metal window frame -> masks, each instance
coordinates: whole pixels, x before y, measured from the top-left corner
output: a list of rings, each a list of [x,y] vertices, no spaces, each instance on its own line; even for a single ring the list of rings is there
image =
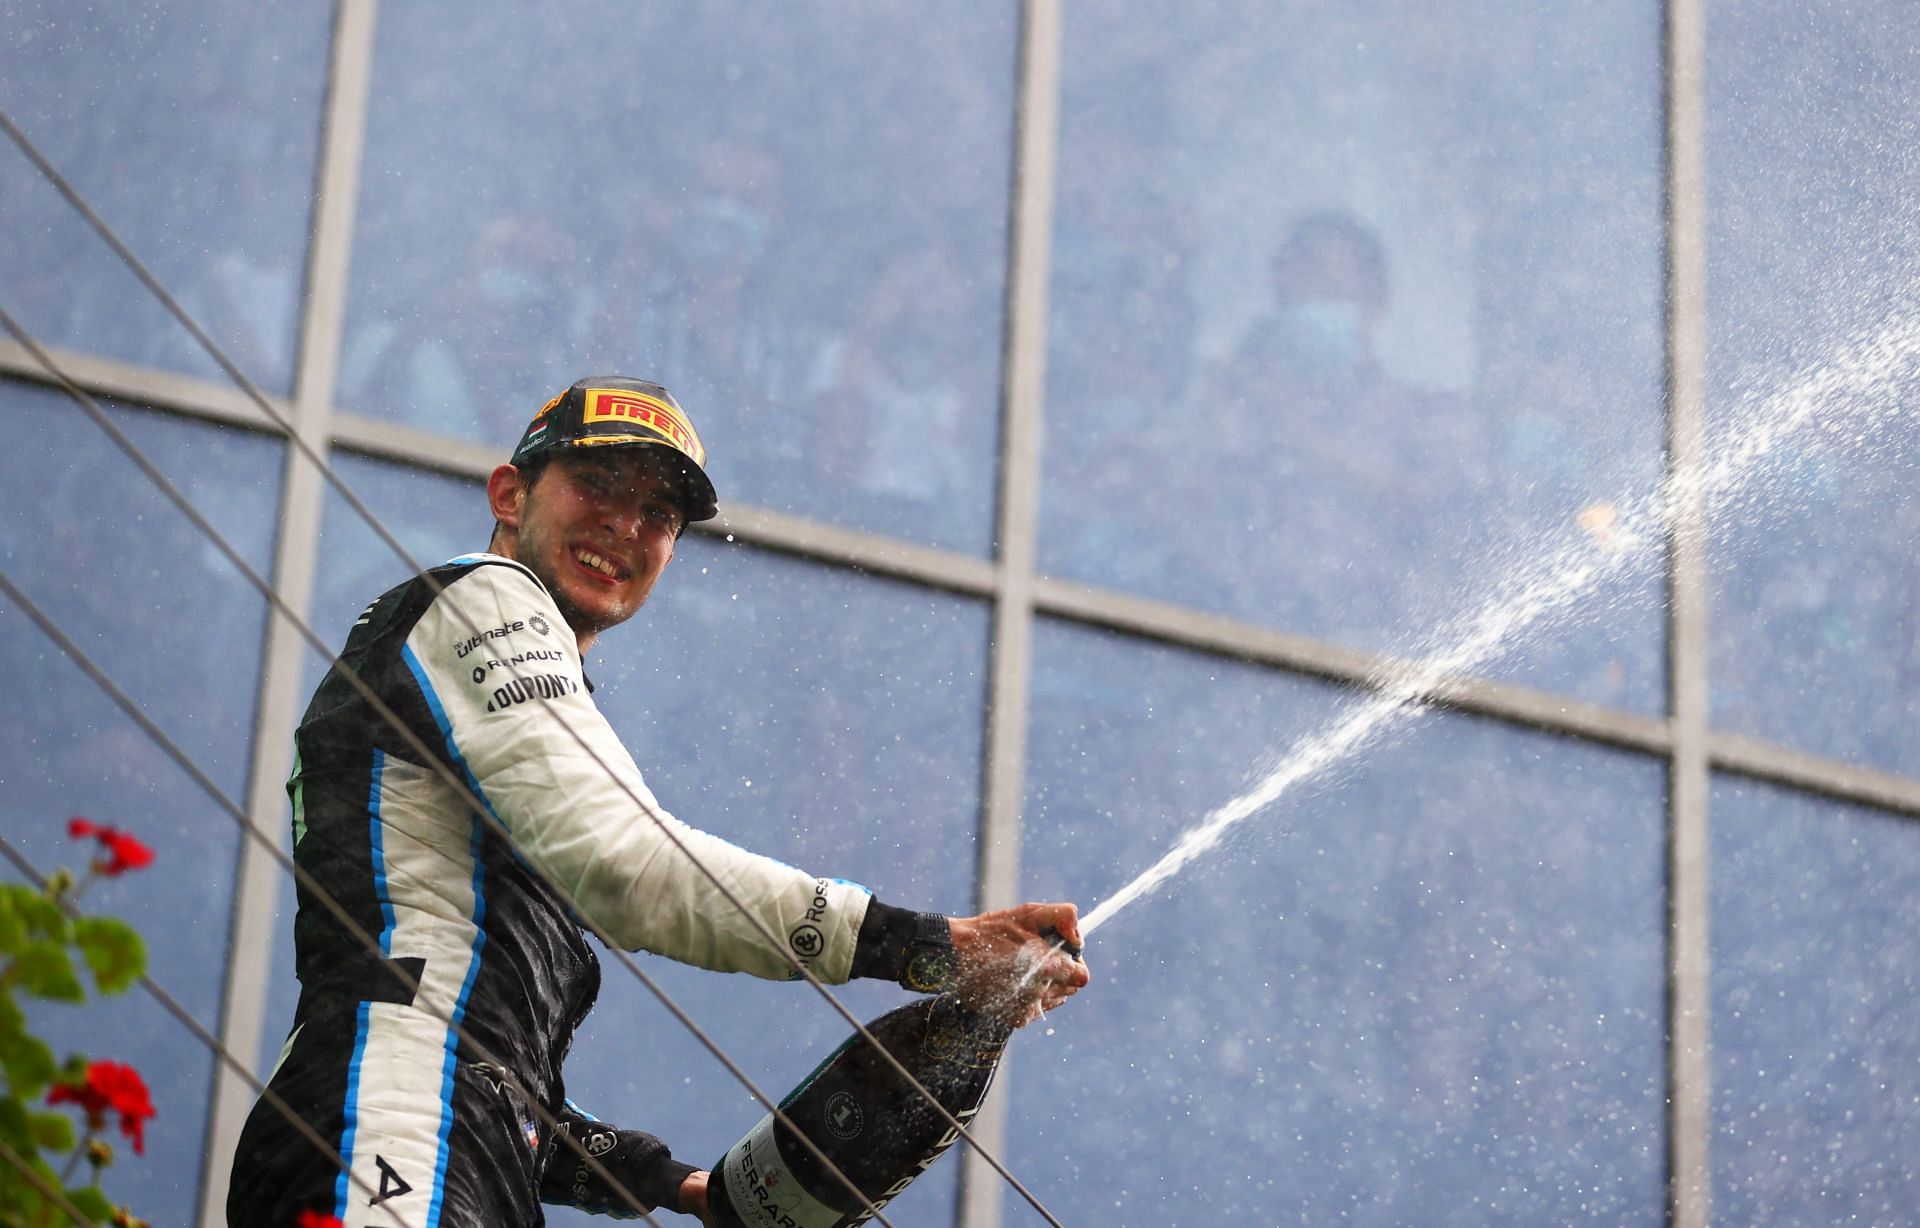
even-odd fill
[[[996,557],[988,561],[737,503],[697,532],[726,534],[757,548],[993,602],[977,897],[984,908],[1017,898],[1033,624],[1043,616],[1349,685],[1367,686],[1387,662],[1373,653],[1041,574],[1036,562],[1048,266],[1060,100],[1060,0],[1023,0],[1013,148]],[[1679,516],[1669,542],[1669,711],[1662,717],[1614,709],[1490,678],[1453,679],[1439,699],[1443,705],[1521,727],[1663,758],[1668,762],[1668,1216],[1678,1228],[1703,1228],[1710,1220],[1711,1081],[1708,1024],[1708,788],[1716,772],[1920,819],[1920,781],[1710,727],[1707,645],[1707,554],[1697,512]],[[342,411],[334,398],[372,60],[376,0],[337,0],[294,396],[279,407],[314,446],[480,481],[499,460],[491,449]],[[1663,154],[1669,468],[1693,464],[1702,453],[1706,374],[1705,0],[1665,0],[1662,8]],[[280,887],[272,862],[242,841],[219,1037],[242,1058],[260,1052],[271,936]],[[228,384],[56,349],[58,361],[89,391],[175,416],[239,429],[278,433],[253,404]],[[283,791],[302,676],[302,645],[283,618],[272,617],[262,647],[262,682],[252,734],[249,804],[256,824],[277,834],[285,823]],[[323,500],[320,475],[290,447],[281,478],[274,575],[282,599],[303,615],[310,606]],[[207,1228],[223,1223],[227,1165],[252,1093],[225,1072],[215,1074],[198,1221]],[[1001,1192],[994,1174],[969,1154],[961,1175],[962,1228],[999,1228]],[[20,346],[0,340],[0,375],[30,384],[49,381]],[[1002,1105],[1012,1070],[974,1130],[998,1153],[1007,1137]]]
[[[351,240],[372,63],[375,0],[338,0],[332,36],[291,420],[299,437],[321,458],[328,456]],[[236,874],[219,1041],[243,1060],[261,1052],[282,871],[257,840],[242,840]],[[247,803],[250,824],[276,842],[286,828],[284,783],[292,767],[291,733],[302,701],[306,644],[291,616],[272,610],[262,649],[262,677],[253,733]],[[310,615],[324,496],[323,473],[299,449],[285,448],[273,571],[273,586],[289,611],[303,621]],[[224,1226],[232,1158],[254,1098],[253,1088],[223,1065],[215,1070],[201,1179],[199,1221],[203,1228]]]
[[[1291,673],[1364,688],[1391,664],[1391,659],[1340,644],[1036,572],[1031,579],[1030,605],[1034,615],[1103,629]],[[1003,571],[985,560],[744,504],[730,503],[723,517],[692,528],[695,533],[733,536],[742,544],[833,567],[987,600],[998,600]],[[1668,718],[1599,705],[1492,677],[1453,678],[1439,691],[1439,705],[1522,727],[1670,758],[1675,740]],[[1867,767],[1746,734],[1715,730],[1704,741],[1705,762],[1713,770],[1920,820],[1920,778]],[[84,390],[170,416],[275,434],[272,427],[216,383],[47,347]],[[334,410],[330,450],[482,482],[498,458],[470,440],[437,439]],[[0,376],[18,383],[52,386],[45,372],[17,344],[0,340]],[[262,720],[254,726],[257,735],[281,732]]]
[[[1035,610],[1047,313],[1059,101],[1060,44],[1063,15],[1060,0],[1025,0],[1021,7],[1020,49],[1015,87],[1002,404],[992,629],[976,901],[982,911],[1019,903],[1021,819],[1024,802],[1028,702]],[[977,1150],[963,1155],[956,1218],[961,1228],[999,1228],[1004,1185]],[[992,1091],[971,1126],[987,1153],[1006,1155],[1008,1093],[1015,1075],[1010,1049]]]
[[[1668,537],[1669,784],[1667,845],[1667,1182],[1669,1222],[1676,1228],[1705,1228],[1711,1217],[1711,1137],[1709,816],[1712,758],[1709,699],[1707,542],[1703,497],[1694,483],[1675,484],[1687,502],[1673,509]],[[1706,261],[1705,40],[1706,0],[1665,0],[1662,44],[1666,338],[1667,470],[1670,475],[1695,470],[1705,459],[1707,265]]]

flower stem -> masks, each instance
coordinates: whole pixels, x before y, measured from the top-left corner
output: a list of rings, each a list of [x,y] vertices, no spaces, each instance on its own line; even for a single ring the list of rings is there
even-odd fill
[[[75,1171],[81,1159],[87,1155],[93,1137],[93,1133],[91,1129],[75,1148],[60,1176],[61,1186],[70,1188]]]

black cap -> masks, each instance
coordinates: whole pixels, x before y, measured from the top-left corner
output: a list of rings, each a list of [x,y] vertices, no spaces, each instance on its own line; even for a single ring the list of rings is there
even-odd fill
[[[516,467],[544,454],[563,449],[606,446],[645,446],[671,453],[670,460],[683,479],[685,517],[689,522],[712,519],[718,512],[716,491],[704,470],[705,450],[685,412],[663,386],[623,376],[596,376],[582,379],[548,402],[531,421],[509,460]]]

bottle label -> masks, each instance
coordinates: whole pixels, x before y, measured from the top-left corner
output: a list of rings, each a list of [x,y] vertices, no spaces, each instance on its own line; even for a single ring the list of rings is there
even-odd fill
[[[776,1143],[774,1118],[769,1113],[730,1150],[721,1164],[728,1196],[743,1221],[754,1228],[832,1228],[841,1222],[845,1214],[814,1199],[782,1161]]]
[[[936,1011],[931,1015],[921,1043],[921,1052],[930,1062],[977,1070],[992,1070],[999,1064],[1006,1046],[1005,1038],[994,1032],[974,1032],[960,1016]]]

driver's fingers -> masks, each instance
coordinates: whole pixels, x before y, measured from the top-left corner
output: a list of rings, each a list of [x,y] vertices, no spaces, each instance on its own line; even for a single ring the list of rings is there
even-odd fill
[[[1044,1010],[1049,1011],[1057,1010],[1078,990],[1071,988],[1056,990],[1051,990],[1042,997],[1041,1004]]]
[[[1077,906],[1069,902],[1033,904],[1033,922],[1037,931],[1043,932],[1050,929],[1056,932],[1067,942],[1077,948],[1083,945]]]
[[[1087,965],[1083,961],[1069,956],[1062,951],[1057,951],[1048,955],[1039,969],[1039,975],[1050,984],[1068,985],[1077,988],[1088,983],[1090,975]]]

